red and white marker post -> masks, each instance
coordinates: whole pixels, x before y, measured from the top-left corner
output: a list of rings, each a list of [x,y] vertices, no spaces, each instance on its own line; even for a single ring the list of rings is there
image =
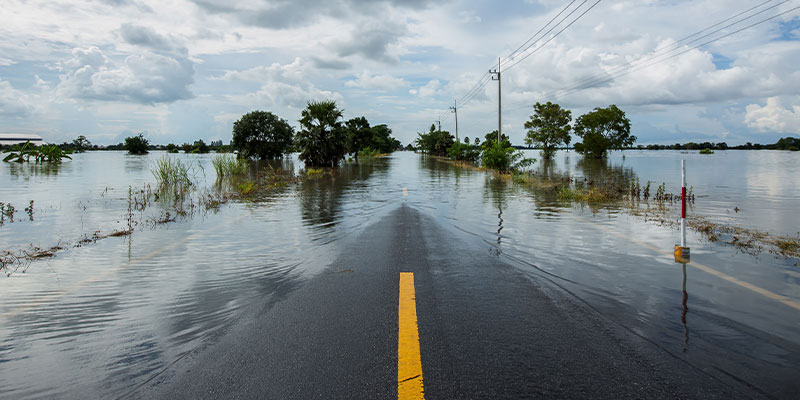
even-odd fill
[[[681,203],[682,207],[681,212],[681,220],[680,233],[681,237],[680,241],[680,245],[676,245],[674,251],[675,261],[679,263],[688,263],[690,259],[690,249],[686,245],[686,183],[685,160],[681,160]]]

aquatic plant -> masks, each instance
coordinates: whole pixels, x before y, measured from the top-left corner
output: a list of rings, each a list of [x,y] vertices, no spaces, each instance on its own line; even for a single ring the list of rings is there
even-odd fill
[[[169,186],[173,186],[188,187],[192,185],[193,181],[191,175],[194,175],[194,171],[190,166],[183,163],[178,159],[165,155],[157,160],[155,166],[150,169],[160,187]]]
[[[255,189],[256,183],[252,181],[243,181],[245,182],[240,182],[236,187],[238,192],[243,195],[247,195],[252,193]]]
[[[38,147],[32,144],[28,141],[17,150],[5,150],[9,154],[2,160],[6,162],[19,162],[17,163],[29,162],[33,159],[35,163],[51,162],[56,163],[60,163],[64,158],[71,159],[70,152],[62,150],[58,145],[43,145]]]
[[[714,154],[714,150],[713,152],[710,148],[706,148],[699,151],[699,154]]]
[[[222,154],[215,156],[212,160],[212,164],[216,172],[218,178],[244,175],[247,170],[247,161],[242,158],[238,158],[231,154]]]

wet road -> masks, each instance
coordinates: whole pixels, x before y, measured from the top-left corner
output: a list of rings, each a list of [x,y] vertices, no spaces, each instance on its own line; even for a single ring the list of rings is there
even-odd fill
[[[132,397],[163,398],[398,398],[398,356],[408,344],[398,343],[398,308],[401,272],[413,272],[422,374],[425,398],[523,398],[527,397],[598,398],[761,398],[761,394],[741,383],[712,376],[607,319],[567,291],[546,280],[534,278],[504,263],[496,253],[472,244],[469,235],[461,235],[407,205],[400,205],[346,243],[345,250],[321,273],[284,297],[251,306],[220,340],[181,359],[145,385],[128,394]]]

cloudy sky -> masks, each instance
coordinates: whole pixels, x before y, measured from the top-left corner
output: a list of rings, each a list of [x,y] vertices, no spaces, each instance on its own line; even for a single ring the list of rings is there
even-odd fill
[[[295,124],[308,100],[333,99],[345,110],[345,118],[364,115],[372,124],[387,123],[405,144],[440,117],[443,129],[455,130],[450,106],[478,84],[492,64],[514,52],[571,2],[563,0],[450,1],[408,0],[156,0],[35,1],[0,0],[0,132],[38,133],[51,142],[68,141],[82,134],[97,144],[115,143],[135,132],[144,132],[154,143],[230,140],[232,123],[244,113],[257,109],[271,111]],[[778,137],[800,134],[800,9],[800,1],[678,0],[602,0],[560,35],[553,36],[596,2],[577,0],[554,21],[566,20],[548,33],[550,26],[502,66],[503,128],[520,145],[524,138],[523,124],[536,101],[556,101],[579,115],[595,107],[616,104],[627,112],[640,143],[670,143],[690,141],[774,143]],[[497,82],[488,80],[459,111],[460,137],[482,135],[497,127]],[[786,11],[781,16],[700,47],[694,47]],[[594,79],[600,85],[582,90],[570,90]],[[682,41],[688,36],[721,22],[727,21]]]

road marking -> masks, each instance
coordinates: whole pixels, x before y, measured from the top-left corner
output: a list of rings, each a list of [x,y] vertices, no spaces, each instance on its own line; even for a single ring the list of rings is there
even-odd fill
[[[401,272],[399,290],[399,318],[398,341],[398,400],[424,399],[424,392],[419,341],[415,296],[414,279],[414,274],[409,272]]]
[[[407,188],[405,187],[403,187],[402,190],[402,196],[407,196],[408,194]]]
[[[695,268],[758,294],[768,298],[782,303],[794,309],[800,310],[800,303],[787,297],[749,283],[719,271],[713,268],[691,260],[687,265]],[[633,239],[604,226],[588,220],[584,220],[599,229],[618,237],[649,249],[657,253],[671,256],[673,251],[666,251],[650,244]]]

